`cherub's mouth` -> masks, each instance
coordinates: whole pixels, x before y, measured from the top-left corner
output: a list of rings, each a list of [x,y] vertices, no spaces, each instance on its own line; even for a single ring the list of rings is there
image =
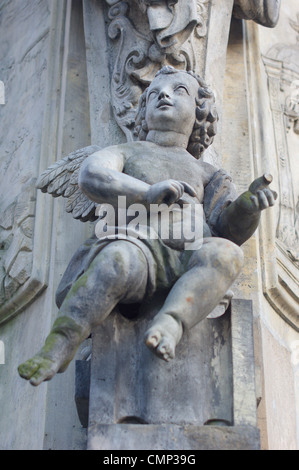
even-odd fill
[[[159,108],[163,106],[173,106],[171,102],[165,99],[161,99],[163,100],[160,100],[157,106],[157,108]]]

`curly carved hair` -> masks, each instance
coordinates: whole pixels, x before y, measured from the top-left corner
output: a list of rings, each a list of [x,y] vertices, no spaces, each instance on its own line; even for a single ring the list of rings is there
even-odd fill
[[[203,153],[212,143],[217,131],[218,114],[215,104],[215,97],[212,91],[205,83],[203,79],[191,71],[186,71],[178,70],[170,66],[164,66],[156,75],[156,77],[162,74],[186,73],[194,77],[197,81],[199,85],[198,92],[198,96],[196,99],[196,114],[195,121],[192,133],[190,137],[187,150],[191,154],[196,158],[199,159]],[[134,134],[141,140],[146,140],[148,129],[145,118],[146,112],[146,104],[148,88],[147,88],[140,97],[139,104],[136,116]]]

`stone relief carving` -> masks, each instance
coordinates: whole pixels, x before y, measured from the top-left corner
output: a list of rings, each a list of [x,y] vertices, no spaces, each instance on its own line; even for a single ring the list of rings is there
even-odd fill
[[[193,44],[194,40],[198,41],[206,35],[209,3],[210,0],[166,0],[157,2],[148,0],[132,0],[128,2],[107,0],[109,6],[108,17],[110,22],[108,30],[108,35],[117,49],[117,53],[115,59],[111,86],[113,105],[116,120],[129,141],[135,138],[132,132],[137,104],[140,97],[146,86],[150,84],[158,70],[164,65],[171,65],[184,70],[197,70],[196,59]]]
[[[286,98],[285,109],[285,114],[287,118],[287,128],[288,130],[292,128],[296,134],[299,134],[299,79],[294,79],[290,86],[290,95]],[[299,35],[297,37],[297,43],[293,47],[289,45],[289,50],[292,51],[293,56],[292,58],[293,66],[298,65],[299,49]],[[289,22],[291,27],[299,34],[299,14],[297,16],[297,22],[290,19]]]
[[[286,122],[287,130],[293,129],[296,134],[299,134],[299,80],[294,80],[290,87],[290,96],[286,97],[285,110],[285,114],[287,118]]]
[[[44,168],[56,161],[57,147],[67,145],[65,135],[65,124],[68,119],[70,97],[76,87],[76,99],[80,99],[81,90],[86,88],[86,81],[81,67],[76,66],[80,59],[86,61],[85,50],[81,52],[77,44],[84,43],[84,33],[76,28],[76,63],[71,62],[72,48],[64,48],[64,41],[69,42],[74,37],[72,27],[68,29],[68,21],[74,21],[77,6],[63,0],[51,0],[51,2],[36,2],[27,2],[18,21],[12,21],[13,27],[6,27],[7,34],[14,35],[14,30],[28,31],[29,17],[43,18],[41,22],[32,20],[35,26],[21,47],[9,37],[1,46],[0,75],[6,86],[6,103],[4,107],[0,106],[1,162],[2,184],[0,235],[0,325],[21,312],[37,298],[48,287],[49,263],[52,237],[51,230],[53,214],[53,200],[48,201],[36,188],[35,179],[39,173],[39,167]],[[21,112],[15,115],[15,102],[22,103]],[[76,68],[76,80],[70,80],[71,72]],[[1,25],[8,22],[1,10]],[[76,138],[69,134],[69,139],[78,140],[80,133],[76,132]],[[79,122],[81,131],[86,127]],[[13,18],[13,14],[9,11],[8,18]],[[0,85],[0,102],[2,97]]]
[[[52,28],[48,15],[43,16],[45,20],[36,25],[22,57],[22,49],[12,41],[8,40],[1,52],[1,79],[7,84],[5,106],[1,107],[1,143],[2,147],[1,168],[3,179],[1,207],[2,211],[0,225],[0,323],[5,322],[22,311],[47,287],[48,273],[48,255],[50,248],[50,237],[51,213],[47,201],[40,202],[40,195],[36,190],[36,178],[39,171],[39,165],[48,165],[55,153],[54,149],[56,136],[54,130],[57,123],[57,112],[62,73],[56,65],[62,56],[56,52],[62,50],[60,41],[62,37],[58,32],[65,18],[65,10],[63,2],[53,2]],[[22,103],[21,109],[12,126],[12,116],[15,116],[15,102]],[[37,86],[28,87],[26,81],[21,79],[23,74]],[[46,59],[49,44],[52,49],[48,63]],[[40,3],[41,11],[47,10],[47,5]],[[32,8],[32,15],[35,7],[28,3],[26,10]],[[44,120],[42,130],[39,122],[42,116]],[[16,23],[16,28],[22,28],[27,26]],[[44,115],[40,110],[44,106]],[[57,75],[51,73],[56,69]]]
[[[269,258],[269,248],[271,251],[271,263],[266,262],[263,271],[264,293],[269,302],[281,317],[297,331],[299,331],[299,319],[298,315],[299,255],[298,251],[299,233],[298,212],[299,208],[298,175],[293,170],[297,157],[298,139],[297,126],[298,92],[297,87],[299,76],[299,42],[297,36],[297,43],[293,44],[283,43],[276,44],[262,57],[268,80],[269,99],[271,108],[276,151],[276,163],[280,195],[278,220],[274,228],[276,232],[274,237],[265,227],[264,236],[273,242],[273,249],[267,246],[262,238],[261,243],[261,248],[264,253],[265,258]],[[290,26],[298,33],[299,25],[299,18],[297,14],[297,21],[290,20]]]
[[[33,236],[35,209],[35,201],[36,197],[34,185],[36,181],[30,181],[16,199],[4,212],[0,222],[0,246],[1,260],[0,303],[1,305],[10,299],[13,295],[29,278],[31,273],[32,263]]]
[[[108,13],[109,25],[108,34],[116,49],[111,86],[113,107],[116,120],[129,141],[135,138],[132,131],[134,123],[134,117],[139,98],[147,85],[151,82],[158,70],[165,65],[170,65],[182,70],[192,70],[198,73],[202,72],[204,56],[204,43],[202,39],[206,37],[210,5],[210,0],[132,0],[128,1],[112,0],[105,0],[110,7]],[[233,14],[239,18],[251,19],[265,26],[271,27],[275,26],[278,20],[280,7],[280,0],[264,0],[262,5],[257,0],[235,0]]]
[[[296,207],[294,186],[290,160],[292,151],[289,146],[288,141],[287,132],[292,126],[295,133],[298,134],[298,112],[299,108],[298,104],[299,92],[299,35],[296,45],[280,44],[276,44],[271,48],[263,59],[268,76],[270,100],[273,116],[274,127],[278,159],[279,178],[279,182],[281,190],[280,215],[276,234],[279,241],[283,244],[286,254],[295,262],[299,262],[298,246],[299,240],[298,225],[296,213]],[[297,32],[299,29],[299,14],[297,23],[290,20],[290,24]]]

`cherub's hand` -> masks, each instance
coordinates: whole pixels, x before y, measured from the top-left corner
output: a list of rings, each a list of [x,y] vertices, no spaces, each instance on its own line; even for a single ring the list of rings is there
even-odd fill
[[[153,184],[149,189],[147,193],[147,200],[148,204],[166,204],[169,206],[175,203],[183,204],[184,200],[183,196],[185,192],[193,197],[197,196],[195,190],[187,183],[174,180],[166,180],[161,182]]]
[[[239,206],[245,211],[251,213],[255,213],[263,210],[274,205],[275,201],[277,198],[277,193],[268,187],[274,178],[269,174],[264,174],[263,176],[256,179],[250,186],[248,191],[244,193],[239,197],[237,201]]]

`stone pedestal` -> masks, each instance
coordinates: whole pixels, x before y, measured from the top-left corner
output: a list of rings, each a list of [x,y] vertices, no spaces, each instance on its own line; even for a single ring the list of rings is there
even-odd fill
[[[203,321],[185,335],[177,348],[176,357],[172,362],[166,363],[152,354],[144,344],[143,338],[151,317],[155,315],[163,298],[155,298],[155,305],[145,306],[138,319],[125,318],[120,312],[115,312],[93,333],[89,403],[88,450],[114,450],[149,449],[153,450],[240,449],[259,449],[259,435],[256,425],[256,411],[251,302],[243,300],[232,300],[231,306],[222,317]]]
[[[91,429],[89,440],[89,450],[166,450],[170,451],[187,450],[259,450],[259,432],[257,428],[249,426],[234,426],[230,427],[212,426],[202,426],[188,425],[182,426],[170,424],[168,425],[145,425],[147,426],[118,424],[119,425],[99,425]]]

